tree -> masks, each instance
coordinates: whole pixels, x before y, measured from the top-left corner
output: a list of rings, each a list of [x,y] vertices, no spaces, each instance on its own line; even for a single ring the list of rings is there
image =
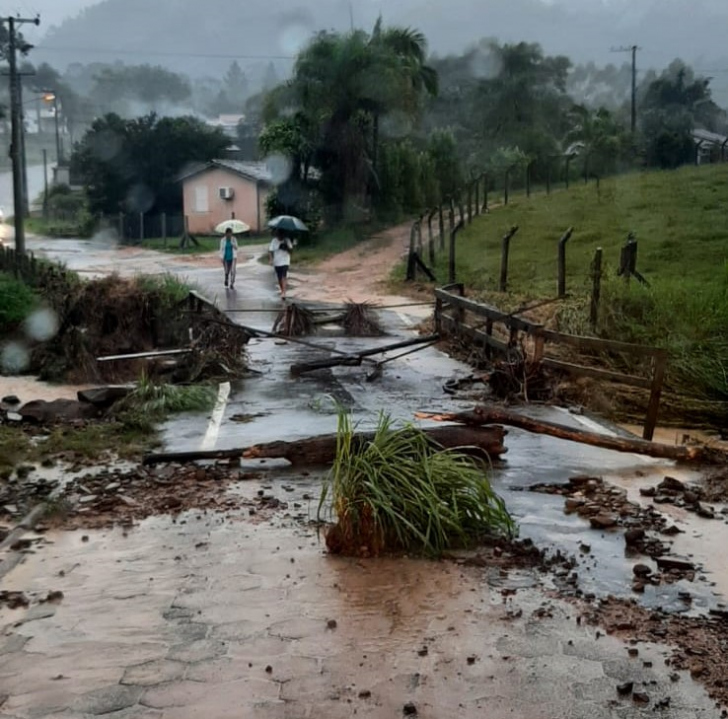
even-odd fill
[[[709,78],[696,77],[692,69],[677,59],[660,76],[646,84],[641,93],[641,128],[647,164],[670,169],[689,162],[694,158],[694,146],[691,133],[697,127],[715,131],[723,128],[726,113],[713,102]]]
[[[626,159],[630,146],[630,138],[626,128],[616,120],[610,111],[604,108],[594,111],[583,105],[574,105],[567,116],[571,126],[564,139],[564,149],[568,152],[572,151],[584,157],[585,169],[600,175],[610,172],[615,172],[621,160]]]
[[[111,214],[119,212],[145,212],[178,211],[181,207],[181,191],[176,179],[180,171],[190,163],[208,161],[220,155],[229,145],[229,139],[219,130],[210,128],[196,118],[159,118],[153,114],[131,120],[125,120],[114,114],[108,114],[95,121],[73,154],[71,162],[73,170],[83,178],[92,211],[96,214]]]
[[[187,101],[191,95],[191,87],[189,81],[184,77],[161,67],[148,65],[130,66],[119,65],[114,67],[104,67],[94,78],[94,85],[90,94],[93,101],[100,107],[113,109],[123,115],[131,109],[129,104],[136,103],[141,104],[148,110],[159,110],[170,105],[178,105]]]
[[[389,114],[416,119],[422,108],[422,95],[436,90],[436,74],[425,65],[426,45],[423,35],[410,29],[384,28],[379,21],[370,35],[362,30],[345,34],[322,32],[298,55],[291,80],[269,93],[264,115],[269,123],[284,116],[296,118],[297,128],[312,146],[311,161],[321,173],[320,188],[327,204],[337,208],[339,216],[350,206],[363,207],[382,184],[375,181],[375,169],[379,144],[379,119]]]

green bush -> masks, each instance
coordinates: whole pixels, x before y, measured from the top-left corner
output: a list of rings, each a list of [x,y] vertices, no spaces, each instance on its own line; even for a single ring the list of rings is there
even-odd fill
[[[0,273],[0,332],[4,333],[16,329],[35,307],[37,303],[37,299],[31,288],[7,273]]]

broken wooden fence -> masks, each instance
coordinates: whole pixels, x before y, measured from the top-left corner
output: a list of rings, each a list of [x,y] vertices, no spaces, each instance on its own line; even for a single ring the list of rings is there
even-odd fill
[[[545,367],[576,376],[584,376],[649,390],[650,394],[643,431],[644,440],[652,440],[656,425],[667,362],[667,351],[663,349],[610,340],[567,334],[547,329],[542,325],[515,314],[509,314],[491,306],[466,298],[463,284],[453,284],[436,290],[435,326],[437,333],[444,336],[451,334],[463,337],[483,347],[490,358],[495,352],[506,353],[519,345],[523,336],[530,338],[533,349],[533,361]],[[567,346],[576,350],[627,355],[640,358],[649,363],[649,376],[641,377],[620,372],[571,363],[546,355],[546,349],[549,344]],[[467,323],[467,312],[481,319],[481,328]]]

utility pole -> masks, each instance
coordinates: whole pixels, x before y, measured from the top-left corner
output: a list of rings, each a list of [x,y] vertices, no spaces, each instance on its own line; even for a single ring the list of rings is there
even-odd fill
[[[612,48],[611,52],[627,52],[631,53],[632,61],[631,103],[631,132],[634,137],[636,132],[637,118],[636,106],[637,92],[637,65],[636,61],[637,57],[637,53],[641,48],[636,45],[633,45],[628,47]]]
[[[40,17],[29,19],[12,16],[2,20],[8,24],[9,37],[8,52],[11,111],[11,142],[10,153],[12,162],[14,206],[15,240],[16,253],[25,255],[24,210],[22,157],[22,143],[21,110],[19,92],[19,81],[17,65],[17,49],[16,26],[24,24],[40,25]]]

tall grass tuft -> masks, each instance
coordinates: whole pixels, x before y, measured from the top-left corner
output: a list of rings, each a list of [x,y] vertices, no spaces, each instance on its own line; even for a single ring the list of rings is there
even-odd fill
[[[516,527],[502,500],[490,487],[483,462],[455,450],[445,450],[433,443],[423,431],[411,425],[395,427],[389,415],[381,414],[374,438],[365,444],[357,440],[350,415],[341,409],[339,413],[336,458],[319,503],[319,520],[323,517],[328,506],[338,522],[327,533],[327,545],[332,552],[353,555],[376,555],[391,551],[403,551],[437,557],[449,548],[470,546],[489,534],[515,535]]]
[[[124,424],[134,428],[152,428],[156,422],[160,422],[171,414],[195,411],[209,411],[215,405],[216,393],[211,385],[174,385],[154,382],[144,373],[134,390],[114,406],[114,411]]]

